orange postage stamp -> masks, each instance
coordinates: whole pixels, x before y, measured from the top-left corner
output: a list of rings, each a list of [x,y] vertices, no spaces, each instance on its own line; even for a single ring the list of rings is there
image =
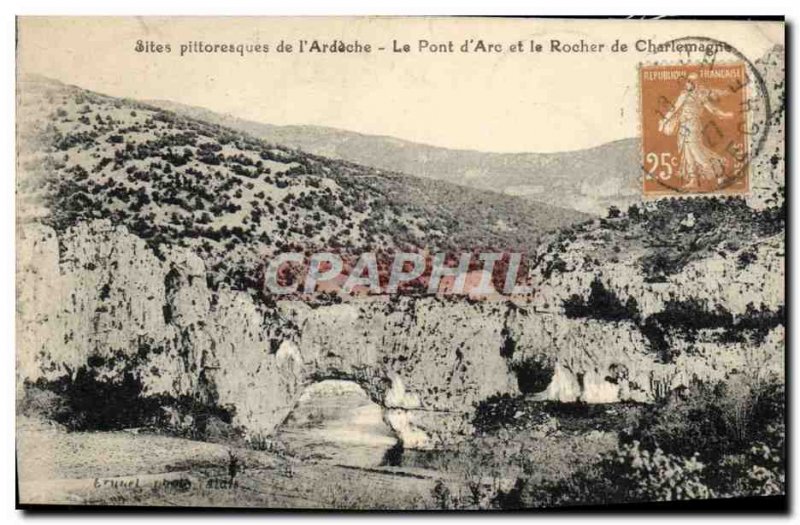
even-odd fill
[[[719,194],[740,194],[749,191],[749,168],[747,122],[747,78],[745,65],[741,63],[726,64],[700,63],[692,64],[640,66],[641,127],[643,183],[644,196],[655,196],[708,193]]]

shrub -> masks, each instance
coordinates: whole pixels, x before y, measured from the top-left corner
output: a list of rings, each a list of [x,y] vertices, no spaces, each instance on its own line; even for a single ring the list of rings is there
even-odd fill
[[[765,439],[755,443],[743,454],[725,456],[717,465],[712,467],[709,476],[715,483],[718,495],[722,497],[732,497],[754,495],[760,495],[771,496],[785,494],[785,426],[781,423],[767,425],[765,432]]]
[[[726,451],[732,448],[731,436],[727,432],[724,415],[720,402],[722,393],[720,385],[709,386],[702,384],[694,384],[689,390],[669,396],[663,404],[652,406],[646,411],[630,432],[622,435],[622,440],[627,442],[638,441],[647,448],[661,448],[669,453],[690,456],[702,451],[703,460],[716,459]]]
[[[40,379],[35,383],[26,385],[26,393],[31,394],[30,400],[22,403],[23,408],[32,407],[47,406],[40,412],[73,431],[111,431],[129,428],[147,427],[165,430],[197,439],[224,440],[233,436],[234,432],[230,425],[232,418],[232,412],[211,402],[205,402],[189,396],[147,395],[137,374],[128,368],[113,376],[106,376],[103,369],[114,364],[97,355],[89,358],[88,362],[71,373],[51,381]],[[148,351],[141,349],[143,355]]]
[[[598,462],[586,469],[577,472],[571,477],[552,483],[532,485],[520,479],[515,487],[516,497],[512,494],[501,494],[495,502],[504,509],[517,505],[521,508],[595,505],[708,498],[715,494],[703,481],[704,465],[695,458],[689,458],[668,454],[658,448],[652,451],[643,448],[637,441],[603,456]]]
[[[621,436],[624,441],[638,440],[648,448],[660,447],[669,453],[691,456],[697,453],[704,462],[718,462],[725,454],[742,453],[754,442],[765,439],[765,430],[771,424],[782,421],[784,391],[782,385],[775,383],[753,386],[740,374],[728,381],[711,385],[696,383],[684,391],[670,396],[664,404],[651,407],[628,434]]]
[[[142,400],[142,384],[132,373],[126,372],[117,380],[110,380],[99,377],[96,369],[90,365],[78,368],[73,375],[66,375],[52,382],[39,381],[36,385],[39,389],[51,391],[62,398],[60,409],[53,415],[53,419],[72,430],[115,430],[140,426],[154,422],[148,415],[157,413],[157,407],[151,402]]]
[[[472,423],[478,433],[491,433],[506,427],[519,428],[546,427],[551,424],[552,418],[545,410],[530,410],[524,397],[512,396],[506,393],[491,396],[477,404],[474,417]]]
[[[494,503],[503,508],[586,505],[722,497],[741,497],[785,494],[785,440],[784,415],[785,397],[783,384],[755,380],[747,374],[740,374],[729,381],[710,385],[697,384],[646,411],[630,429],[620,433],[621,444],[618,450],[607,454],[591,466],[561,480],[539,484],[532,483],[530,474],[519,478],[513,490],[500,494]]]
[[[684,300],[668,300],[665,304],[664,309],[652,316],[662,326],[674,328],[690,334],[702,329],[724,328],[729,329],[734,326],[733,315],[723,305],[716,305],[713,309],[708,306],[707,301],[696,298],[691,298]]]
[[[517,378],[518,386],[520,390],[523,394],[536,393],[545,390],[549,385],[554,374],[554,363],[553,359],[546,356],[531,356],[513,363],[512,368]]]
[[[446,484],[441,480],[437,480],[431,492],[431,496],[437,509],[443,510],[452,509],[454,504],[453,498],[450,490]]]
[[[586,300],[575,293],[563,303],[565,315],[571,318],[593,318],[608,321],[614,321],[631,320],[637,323],[640,318],[638,303],[632,296],[623,304],[614,291],[607,288],[600,278],[596,277],[591,284],[589,296]]]

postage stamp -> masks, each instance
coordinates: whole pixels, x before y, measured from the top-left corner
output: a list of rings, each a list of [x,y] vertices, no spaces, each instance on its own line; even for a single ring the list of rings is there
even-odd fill
[[[642,164],[644,171],[643,191],[645,196],[710,193],[719,194],[741,194],[749,191],[748,101],[747,97],[748,81],[745,63],[738,62],[725,64],[709,63],[640,66],[640,81]]]

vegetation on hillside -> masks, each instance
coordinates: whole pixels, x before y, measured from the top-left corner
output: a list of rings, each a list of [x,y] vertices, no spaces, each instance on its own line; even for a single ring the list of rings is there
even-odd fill
[[[265,258],[282,251],[333,251],[346,255],[367,252],[385,254],[403,250],[453,253],[463,251],[533,252],[540,234],[583,218],[578,213],[510,197],[333,160],[270,144],[246,134],[131,101],[113,98],[38,78],[22,83],[20,111],[27,113],[29,126],[21,131],[21,164],[28,175],[20,180],[22,193],[37,194],[50,212],[45,221],[61,231],[80,221],[102,218],[126,227],[158,251],[165,245],[187,247],[204,259],[212,286],[224,284],[237,289],[260,289],[260,273]]]
[[[743,249],[765,238],[785,232],[786,209],[784,189],[780,187],[772,197],[773,205],[760,210],[749,207],[742,197],[673,198],[630,206],[625,213],[613,207],[606,218],[568,226],[547,236],[534,259],[534,264],[545,278],[557,273],[576,270],[593,271],[607,264],[627,264],[642,273],[649,282],[664,282],[668,276],[678,273],[690,263],[718,254],[726,257],[731,254],[738,254],[738,264],[744,267],[754,262],[754,253]],[[569,268],[567,253],[580,253],[581,259],[579,268]]]
[[[772,381],[749,382],[745,374],[717,384],[697,384],[648,409],[626,429],[620,432],[620,445],[617,450],[605,454],[591,466],[558,481],[532,485],[522,476],[513,491],[499,495],[497,502],[505,508],[523,507],[600,505],[695,499],[785,495],[785,394],[783,385]]]
[[[786,487],[785,388],[775,377],[745,370],[724,381],[709,383],[695,382],[688,389],[679,390],[653,404],[632,404],[592,405],[581,403],[556,403],[536,401],[528,396],[497,396],[481,403],[475,416],[476,435],[448,451],[419,453],[408,460],[408,464],[432,468],[444,475],[430,495],[439,508],[456,509],[498,508],[507,510],[553,507],[601,506],[698,499],[785,495]]]

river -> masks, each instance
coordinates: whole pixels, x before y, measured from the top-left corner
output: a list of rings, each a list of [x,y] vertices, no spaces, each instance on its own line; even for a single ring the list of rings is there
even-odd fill
[[[349,381],[325,380],[311,386],[303,393],[298,404],[276,433],[275,438],[286,445],[292,453],[317,460],[338,464],[365,467],[376,467],[383,463],[386,455],[398,442],[392,431],[383,420],[381,407],[374,403],[358,385]]]

